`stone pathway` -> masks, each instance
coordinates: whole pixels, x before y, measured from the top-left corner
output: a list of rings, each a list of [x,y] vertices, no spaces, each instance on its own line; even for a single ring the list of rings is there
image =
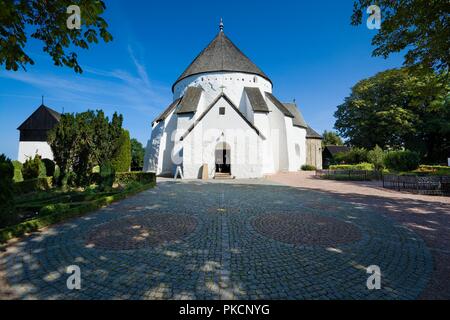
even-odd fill
[[[289,187],[262,180],[221,183],[181,182],[163,180],[158,182],[158,187],[84,217],[53,227],[33,236],[7,246],[6,251],[0,255],[0,270],[4,276],[0,281],[3,298],[34,299],[412,299],[420,298],[429,283],[433,268],[433,260],[429,249],[418,234],[380,210],[319,191]],[[367,266],[378,265],[382,273],[382,290],[367,290]],[[81,270],[81,291],[68,291],[66,267],[77,264]]]
[[[434,266],[432,276],[425,291],[421,294],[420,299],[431,299],[450,300],[450,197],[442,197],[419,195],[394,191],[383,189],[380,182],[346,182],[316,179],[312,173],[304,172],[279,174],[267,178],[272,182],[299,188],[299,190],[314,190],[319,194],[323,194],[356,206],[363,206],[375,211],[386,215],[396,220],[402,225],[418,234],[424,240],[432,254]]]

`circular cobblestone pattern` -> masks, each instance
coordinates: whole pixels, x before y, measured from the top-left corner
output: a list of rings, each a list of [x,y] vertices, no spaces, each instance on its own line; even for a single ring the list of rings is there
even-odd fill
[[[297,245],[308,245],[331,246],[338,244],[345,244],[355,242],[361,240],[361,234],[357,227],[351,224],[333,218],[320,216],[315,214],[298,214],[274,213],[272,214],[265,214],[253,220],[252,225],[259,233],[269,238],[285,243]]]
[[[108,250],[135,250],[181,240],[196,230],[197,220],[190,216],[184,215],[162,214],[153,214],[142,216],[125,218],[112,221],[95,228],[87,237],[86,245]]]

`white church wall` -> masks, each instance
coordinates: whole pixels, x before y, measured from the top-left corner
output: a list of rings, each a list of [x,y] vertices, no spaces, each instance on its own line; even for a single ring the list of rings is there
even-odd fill
[[[274,153],[272,148],[271,137],[271,130],[269,116],[267,113],[254,113],[254,125],[259,129],[266,139],[262,141],[261,151],[262,163],[262,174],[270,174],[275,173],[274,160]]]
[[[40,155],[44,159],[48,159],[53,160],[53,153],[50,146],[47,142],[35,141],[29,142],[31,141],[19,141],[18,161],[24,163],[29,157],[34,158],[36,154]]]
[[[229,104],[226,100],[222,98],[216,104],[202,120],[186,138],[183,142],[183,165],[184,175],[186,179],[195,179],[199,178],[204,164],[208,165],[209,173],[209,177],[213,179],[216,164],[215,151],[218,144],[224,142],[228,144],[231,148],[231,174],[237,178],[257,178],[262,177],[261,152],[262,144],[261,139],[256,133]],[[225,115],[219,115],[219,108],[225,107]]]
[[[272,146],[273,156],[273,160],[274,172],[278,172],[289,171],[289,163],[288,150],[286,129],[285,116],[269,99],[265,99],[271,112],[268,114],[271,131],[270,142]]]
[[[164,120],[155,125],[152,129],[151,139],[148,141],[144,158],[144,165],[143,172],[154,172],[158,175],[161,174],[162,161],[159,161],[160,159],[161,140],[163,136],[164,132]]]
[[[272,84],[265,78],[255,75],[233,72],[212,72],[196,75],[194,75],[180,81],[174,88],[174,99],[177,99],[183,96],[188,86],[200,86],[204,89],[205,103],[205,108],[210,105],[219,94],[223,91],[231,100],[238,107],[245,87],[257,87],[263,92],[268,92],[272,93]]]
[[[307,153],[306,144],[306,129],[298,127],[291,126],[291,138],[288,139],[289,149],[290,149],[289,156],[289,171],[294,172],[299,171],[304,164],[306,164],[306,157]]]

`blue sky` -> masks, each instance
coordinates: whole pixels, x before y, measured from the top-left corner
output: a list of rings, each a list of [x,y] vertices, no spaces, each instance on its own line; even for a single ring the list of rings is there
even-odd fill
[[[371,40],[376,31],[368,29],[365,25],[354,27],[350,25],[353,4],[353,0],[325,1],[295,1],[291,0],[265,1],[180,1],[106,0],[108,8],[105,16],[115,40],[111,43],[92,46],[90,50],[79,50],[79,62],[85,71],[81,76],[68,69],[53,66],[51,59],[43,53],[39,42],[30,41],[27,50],[36,63],[25,71],[13,72],[0,69],[0,133],[3,138],[0,142],[0,152],[16,160],[19,134],[16,128],[40,105],[41,95],[45,95],[45,104],[58,111],[79,112],[89,109],[103,109],[109,116],[116,110],[124,115],[124,125],[132,135],[145,145],[151,134],[151,122],[172,100],[171,85],[195,57],[217,35],[219,20],[223,17],[227,36],[271,78],[274,84],[274,92],[282,101],[289,102],[295,98],[301,109],[307,122],[319,132],[333,128],[335,119],[333,115],[337,107],[350,92],[350,88],[358,81],[387,69],[402,66],[402,56],[394,55],[387,60],[370,56],[372,51]]]

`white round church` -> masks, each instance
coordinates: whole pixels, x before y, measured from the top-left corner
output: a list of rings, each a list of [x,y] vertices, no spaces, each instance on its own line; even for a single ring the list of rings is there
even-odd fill
[[[219,33],[215,38],[199,55],[176,81],[172,88],[174,97],[173,102],[152,122],[152,135],[147,147],[144,170],[156,172],[160,176],[173,176],[179,170],[185,179],[212,178],[258,178],[281,171],[299,171],[302,165],[309,164],[321,169],[322,163],[321,136],[307,125],[300,111],[295,103],[282,103],[273,95],[271,79],[237,48],[224,33],[222,22]]]

